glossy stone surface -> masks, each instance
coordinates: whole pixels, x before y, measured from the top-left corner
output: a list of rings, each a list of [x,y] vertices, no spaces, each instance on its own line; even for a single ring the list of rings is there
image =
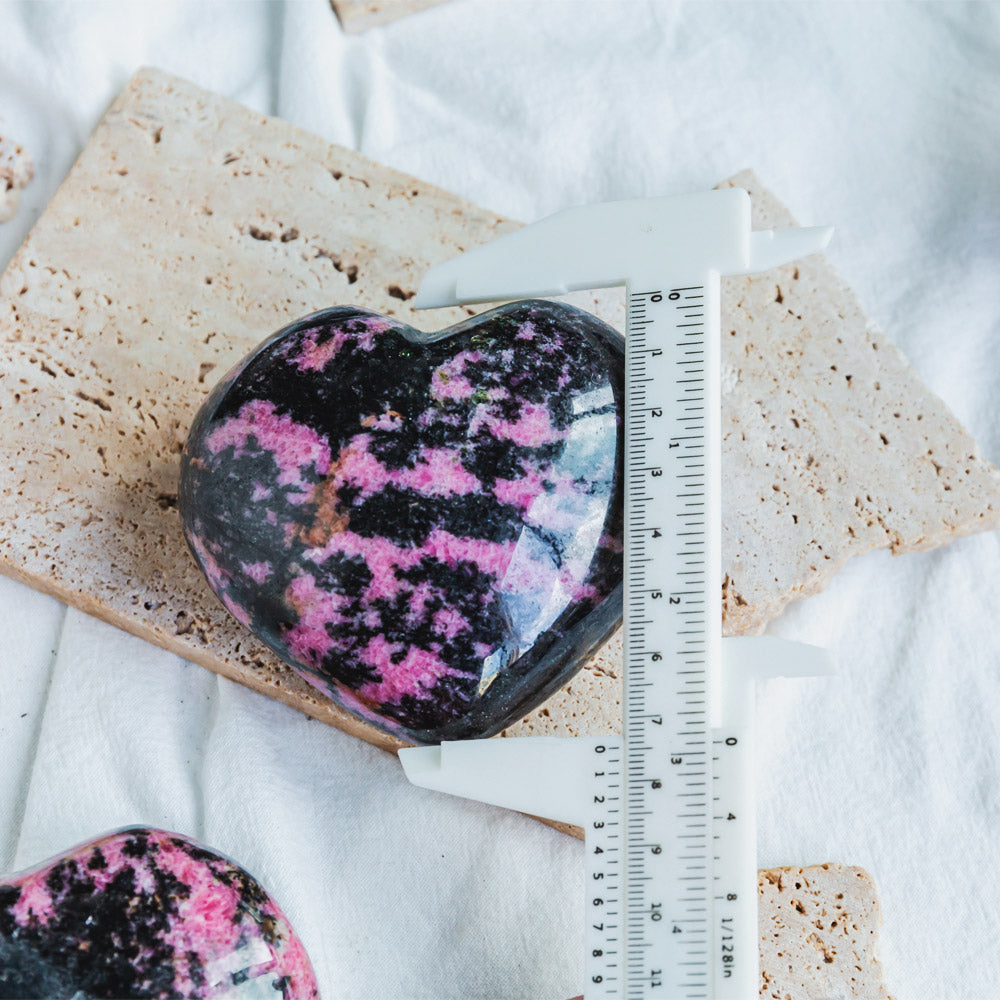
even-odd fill
[[[298,671],[337,702],[388,732],[417,743],[491,735],[528,712],[569,678],[621,617],[623,339],[589,313],[558,303],[530,300],[505,306],[431,336],[388,318],[349,307],[313,314],[279,332],[250,355],[215,389],[193,423],[182,460],[180,507],[187,540],[214,591],[232,613]]]
[[[194,1000],[303,1000],[320,996],[306,951],[278,906],[256,880],[239,866],[179,835],[148,829],[132,829],[106,835],[28,872],[0,880],[0,998],[45,998],[67,1000],[144,998]]]

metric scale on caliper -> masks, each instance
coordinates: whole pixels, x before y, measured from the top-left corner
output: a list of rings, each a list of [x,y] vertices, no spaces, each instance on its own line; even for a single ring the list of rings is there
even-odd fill
[[[626,284],[624,638],[623,734],[584,738],[535,738],[465,741],[399,751],[406,774],[415,784],[583,827],[586,844],[586,1000],[747,1000],[758,995],[755,802],[753,792],[753,681],[764,676],[808,676],[831,671],[825,652],[815,647],[768,638],[721,638],[720,406],[720,276],[764,270],[823,249],[833,231],[824,227],[751,232],[749,195],[734,187],[686,196],[604,203],[566,210],[511,233],[429,271],[414,302],[418,308],[561,294],[575,290]]]

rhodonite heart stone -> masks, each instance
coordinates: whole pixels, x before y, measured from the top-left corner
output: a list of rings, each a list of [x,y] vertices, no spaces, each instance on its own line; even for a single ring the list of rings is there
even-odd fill
[[[148,828],[117,832],[77,848],[36,869],[0,881],[0,997],[75,1000],[94,998],[181,1000],[303,1000],[319,996],[314,973],[303,946],[276,903],[251,875],[225,858],[178,835]]]
[[[182,460],[180,507],[187,540],[211,586],[228,609],[301,674],[340,704],[384,730],[418,743],[492,735],[531,710],[569,678],[621,620],[623,339],[591,314],[560,303],[529,301],[504,306],[432,335],[385,317],[345,306],[316,313],[278,332],[229,373],[202,407],[190,431]]]

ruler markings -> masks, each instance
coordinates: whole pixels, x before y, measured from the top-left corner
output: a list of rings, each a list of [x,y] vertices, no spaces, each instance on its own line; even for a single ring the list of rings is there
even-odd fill
[[[699,320],[703,285],[629,294],[629,342],[626,436],[627,479],[626,606],[629,612],[626,632],[625,763],[624,771],[625,841],[619,848],[623,861],[625,997],[691,1000],[704,996],[704,982],[711,970],[702,950],[709,936],[706,852],[688,855],[678,871],[670,871],[670,859],[678,854],[663,849],[671,839],[680,845],[692,838],[684,829],[704,829],[710,818],[705,794],[708,770],[675,765],[711,759],[707,756],[706,677],[702,642],[704,615],[707,546],[703,542],[706,481],[702,472],[706,438],[705,403],[707,399],[703,344],[705,324]],[[683,941],[672,940],[678,921],[663,919],[669,906],[686,906],[699,930],[679,933]],[[687,737],[681,750],[667,742],[677,739],[662,722],[672,717]],[[661,461],[672,449],[686,460],[667,475]],[[672,389],[683,409],[654,402]],[[681,519],[673,530],[663,530],[664,510]],[[670,359],[671,331],[683,337],[674,347],[686,353]],[[653,677],[646,679],[646,663],[663,664]],[[658,526],[650,525],[648,504],[655,504]],[[695,852],[705,841],[703,832],[689,843]],[[703,888],[694,895],[680,888],[691,882]],[[670,315],[658,307],[669,302],[675,306]],[[648,764],[663,776],[646,777]],[[679,299],[686,291],[698,306]],[[680,562],[669,556],[681,545]],[[604,970],[604,982],[611,982],[609,963]],[[687,487],[679,492],[669,485],[675,481]],[[605,995],[620,996],[617,985]]]

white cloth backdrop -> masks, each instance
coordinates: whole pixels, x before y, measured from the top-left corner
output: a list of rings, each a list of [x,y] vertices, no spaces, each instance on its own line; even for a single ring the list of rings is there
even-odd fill
[[[107,104],[139,65],[154,64],[514,217],[528,221],[574,202],[700,190],[749,165],[804,222],[837,226],[829,254],[875,318],[977,438],[987,456],[1000,463],[1000,160],[1000,6],[458,0],[359,36],[345,36],[324,0],[295,3],[4,3],[0,8],[0,129],[31,149],[38,172],[14,221],[0,227],[0,262],[5,264],[62,179]],[[582,991],[582,846],[525,817],[411,788],[394,758],[10,581],[0,580],[0,871],[19,869],[110,828],[142,822],[193,835],[244,863],[273,891],[308,945],[326,1000],[561,1000]],[[1000,996],[1000,895],[996,859],[1000,822],[1000,536],[991,533],[897,560],[882,552],[852,562],[823,594],[791,608],[769,631],[829,646],[842,669],[834,680],[770,682],[759,693],[759,861],[764,866],[839,861],[864,865],[877,880],[884,906],[883,957],[889,985],[901,1000],[994,1000]]]

